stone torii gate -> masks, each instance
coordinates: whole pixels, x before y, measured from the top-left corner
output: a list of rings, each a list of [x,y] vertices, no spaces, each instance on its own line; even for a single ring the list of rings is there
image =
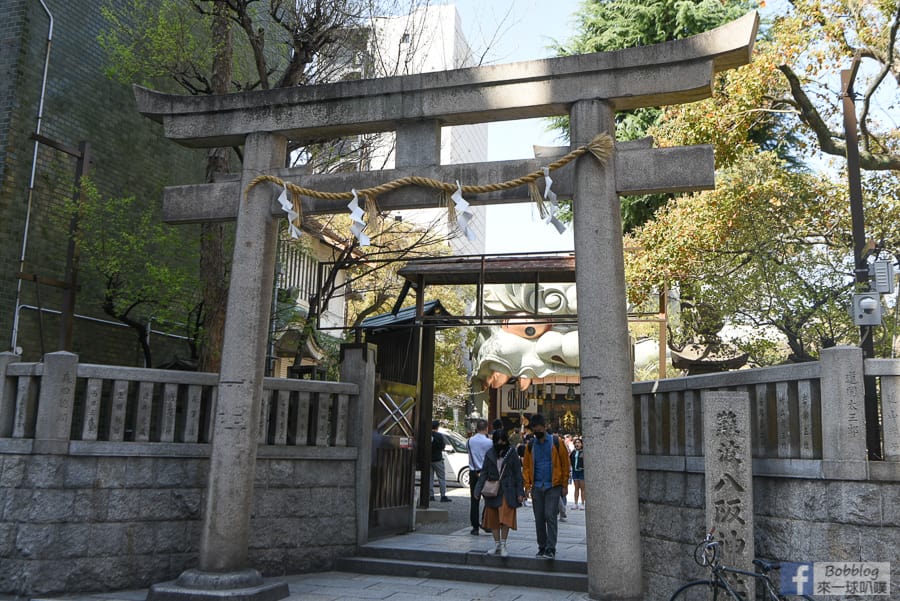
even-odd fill
[[[244,191],[258,175],[267,174],[317,190],[343,192],[413,175],[474,185],[510,180],[542,167],[534,160],[440,166],[440,127],[446,126],[569,114],[572,149],[588,143],[599,133],[615,134],[615,111],[690,102],[710,97],[715,73],[749,63],[758,24],[756,12],[717,29],[683,40],[625,50],[459,70],[217,96],[173,96],[135,87],[139,112],[163,124],[166,137],[188,147],[245,146],[241,178],[210,184],[167,188],[163,205],[167,222],[237,219],[237,226],[198,570],[182,581],[197,589],[222,589],[222,579],[234,575],[236,586],[247,587],[247,554],[265,348],[273,282],[277,218],[284,215],[271,185],[255,185],[244,199]],[[583,436],[592,452],[587,467],[587,536],[589,592],[593,599],[637,600],[643,597],[636,465],[619,195],[712,188],[713,159],[711,146],[653,149],[648,143],[620,143],[606,165],[584,155],[553,174],[555,192],[573,197],[577,292],[591,311],[579,311]],[[286,168],[286,140],[300,141],[385,131],[396,131],[396,170],[330,175],[308,175]],[[379,208],[389,210],[438,206],[434,194],[404,187],[378,197]],[[529,201],[525,188],[466,198],[472,205]],[[346,202],[303,198],[305,215],[346,211]]]

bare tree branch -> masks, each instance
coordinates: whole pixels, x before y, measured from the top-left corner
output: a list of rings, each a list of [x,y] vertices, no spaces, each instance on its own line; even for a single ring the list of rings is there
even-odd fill
[[[846,156],[846,143],[837,140],[843,137],[839,134],[831,131],[812,102],[803,89],[799,79],[789,65],[779,65],[779,69],[788,80],[794,100],[800,111],[800,118],[815,134],[822,152],[836,156]],[[900,170],[900,155],[885,153],[874,153],[862,147],[860,151],[860,165],[862,169],[871,170]]]

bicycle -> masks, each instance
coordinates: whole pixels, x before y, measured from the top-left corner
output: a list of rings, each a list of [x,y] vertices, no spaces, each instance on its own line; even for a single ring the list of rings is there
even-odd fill
[[[721,561],[721,549],[722,541],[713,540],[714,528],[694,550],[694,561],[703,567],[710,568],[711,579],[694,580],[683,585],[670,597],[669,601],[716,601],[720,600],[747,601],[745,594],[737,590],[734,583],[729,580],[727,573],[754,578],[757,582],[757,599],[765,601],[786,601],[792,599],[803,599],[807,601],[814,601],[811,597],[804,595],[782,595],[777,585],[770,576],[770,572],[778,570],[782,564],[757,558],[753,562],[760,572],[753,572],[723,565]]]

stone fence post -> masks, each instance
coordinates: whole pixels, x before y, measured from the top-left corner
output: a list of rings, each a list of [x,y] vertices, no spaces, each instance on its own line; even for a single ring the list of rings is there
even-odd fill
[[[44,355],[40,390],[38,401],[34,447],[35,453],[67,454],[73,415],[78,356],[65,350]]]
[[[828,479],[849,480],[863,480],[867,478],[866,425],[864,407],[864,386],[863,382],[864,368],[862,348],[848,346],[838,346],[821,350],[821,399],[823,460],[822,465],[824,477]]]
[[[356,524],[357,546],[365,544],[368,539],[368,524],[371,478],[371,467],[373,456],[372,446],[374,421],[376,346],[364,344],[346,344],[341,346],[341,381],[358,384],[359,391],[355,402],[351,404],[348,432],[348,445],[355,447],[357,451],[355,486],[356,490]]]
[[[0,355],[0,438],[7,438],[12,436],[15,415],[16,393],[16,388],[15,381],[6,377],[7,370],[7,366],[20,361],[21,357],[15,353],[9,352],[2,352]]]

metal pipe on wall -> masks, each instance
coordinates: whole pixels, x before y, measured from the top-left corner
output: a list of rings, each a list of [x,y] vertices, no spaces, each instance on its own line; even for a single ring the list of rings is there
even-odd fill
[[[39,135],[41,131],[50,57],[52,45],[54,22],[53,16],[44,0],[39,0],[43,9],[49,17],[49,23],[45,55],[35,134]],[[24,269],[30,222],[39,146],[40,142],[35,139],[27,197],[25,221],[18,271],[21,273]],[[10,350],[16,353],[21,303],[22,279],[17,279],[16,299]]]
[[[123,323],[80,314],[72,315],[77,319],[88,321],[119,328],[128,328],[132,327]],[[148,322],[148,332],[151,334],[175,339],[188,341],[192,339],[191,337],[158,330],[150,328],[150,324]],[[63,311],[37,306],[24,304],[19,307],[20,310],[28,310],[60,316]]]

